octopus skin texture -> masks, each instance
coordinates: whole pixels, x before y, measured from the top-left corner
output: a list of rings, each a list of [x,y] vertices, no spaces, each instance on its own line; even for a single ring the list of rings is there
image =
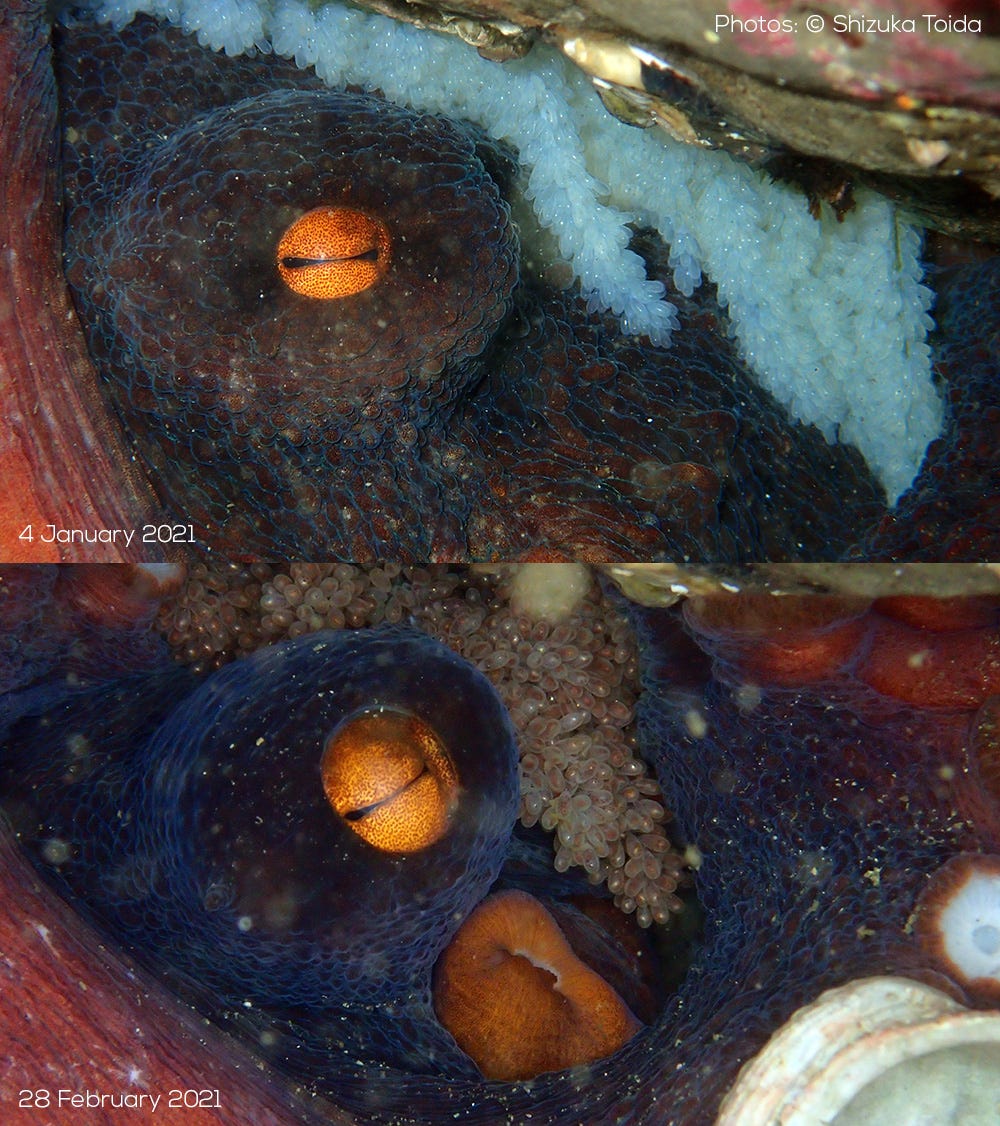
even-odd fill
[[[372,1075],[387,1067],[469,1078],[478,1072],[431,1012],[431,968],[461,921],[499,874],[517,807],[514,740],[499,699],[482,674],[430,637],[406,628],[324,631],[266,647],[202,679],[174,664],[147,626],[149,598],[110,568],[13,573],[6,586],[9,625],[21,644],[9,651],[6,683],[30,688],[10,695],[3,787],[11,816],[35,842],[37,857],[63,855],[58,880],[89,915],[203,1011],[261,1046],[292,1075],[323,1088],[332,1081],[353,1109],[368,1107]],[[383,797],[371,794],[372,747],[384,747],[404,714],[408,725],[435,733],[446,770],[428,753],[418,776]],[[588,997],[600,975],[576,960],[608,960],[601,932],[570,904],[546,901],[562,929],[573,931],[573,953],[558,963],[581,976]],[[420,789],[430,776],[447,800],[445,822],[426,837],[398,842],[392,807],[416,796],[421,823]],[[523,880],[581,891],[587,884],[551,873],[551,853],[534,876],[531,849],[519,848],[515,872],[498,883],[520,904],[539,901],[517,889]],[[601,1006],[622,1012],[625,1039],[641,1026],[613,987],[597,983]],[[33,769],[37,736],[61,748],[42,772]],[[29,605],[18,603],[16,585],[38,579]],[[346,787],[355,800],[328,808]],[[435,1009],[451,986],[434,987]],[[609,1044],[602,1027],[594,1027],[596,1044]],[[385,764],[403,765],[390,745]],[[280,762],[289,768],[282,782],[273,773]],[[50,628],[37,631],[38,610]],[[334,1078],[347,1059],[351,1073]],[[506,915],[517,926],[520,909]]]
[[[1000,525],[1000,472],[995,455],[1000,408],[996,394],[1000,356],[1000,286],[998,260],[995,256],[960,266],[942,266],[937,272],[937,369],[947,383],[950,410],[942,436],[931,445],[923,471],[896,508],[883,517],[869,535],[858,557],[945,561],[994,559],[997,552],[997,530]]]
[[[715,558],[821,550],[844,524],[839,506],[808,522],[795,518],[822,478],[836,480],[860,527],[877,511],[877,494],[859,462],[805,430],[788,425],[775,405],[754,389],[720,327],[720,314],[707,293],[683,306],[688,329],[667,352],[622,340],[610,319],[587,316],[578,299],[519,278],[517,238],[505,203],[516,172],[512,158],[467,127],[394,107],[373,97],[327,91],[286,62],[211,56],[179,33],[139,19],[117,37],[101,31],[68,31],[56,57],[66,116],[67,273],[88,339],[111,399],[171,514],[187,512],[213,545],[258,555],[332,549],[341,558],[364,561],[376,547],[393,558],[509,558],[530,550],[676,550]],[[391,247],[385,277],[364,292],[320,301],[289,290],[275,275],[274,247],[289,224],[324,204],[352,206],[385,222]],[[652,270],[665,269],[665,250],[649,247]],[[168,105],[157,94],[160,81],[175,91]],[[764,471],[764,449],[778,453]],[[115,141],[102,142],[111,120]]]
[[[62,214],[58,176],[57,104],[48,25],[42,3],[27,0],[6,5],[0,14],[1,70],[5,93],[0,120],[4,164],[10,171],[3,184],[2,241],[7,250],[0,268],[5,299],[0,305],[0,381],[9,425],[0,438],[0,455],[7,484],[0,508],[4,560],[50,560],[87,556],[84,552],[18,539],[25,525],[57,520],[77,527],[133,528],[155,510],[155,500],[144,477],[133,467],[123,439],[104,409],[93,365],[71,304],[62,268]],[[108,560],[140,558],[120,543],[108,547]]]
[[[129,946],[165,951],[164,964],[192,991],[210,990],[215,1010],[266,1013],[272,1039],[287,1019],[290,1037],[307,1038],[294,1023],[342,1005],[341,1028],[321,1026],[344,1050],[406,1066],[413,1043],[442,1070],[475,1074],[431,1014],[430,970],[456,924],[495,882],[518,807],[514,740],[502,706],[483,677],[428,637],[397,628],[381,631],[323,633],[267,648],[220,671],[195,690],[177,668],[94,691],[48,711],[43,727],[69,755],[56,756],[49,779],[35,778],[31,800],[44,822],[38,841],[66,841],[74,854],[63,870],[69,890]],[[433,729],[450,756],[456,794],[445,831],[414,850],[372,843],[361,835],[369,823],[376,843],[393,814],[386,801],[366,789],[351,801],[351,761],[330,785],[349,789],[344,814],[333,818],[318,779],[317,746],[350,735],[351,725],[400,716]],[[11,742],[4,790],[24,796],[13,776],[31,776],[31,744],[39,734],[29,726],[22,759]],[[78,758],[81,744],[94,748],[95,761]],[[368,739],[379,747],[392,735],[375,734]],[[75,778],[65,794],[60,779]]]
[[[544,1121],[708,1123],[740,1066],[787,1016],[831,985],[880,973],[904,974],[942,987],[967,1004],[983,1004],[954,980],[906,924],[932,876],[958,854],[995,853],[1000,845],[995,733],[981,705],[997,690],[998,606],[992,600],[801,600],[733,598],[690,600],[682,612],[633,610],[642,652],[644,692],[638,721],[642,753],[656,772],[676,819],[676,836],[700,853],[694,886],[704,923],[687,972],[673,991],[660,994],[658,1014],[621,1051],[587,1068],[538,1076],[530,1086],[434,1075],[433,1064],[418,1073],[390,1062],[353,1071],[349,1064],[313,1087],[321,1100],[312,1110],[340,1122],[338,1104],[358,1121]],[[138,677],[172,695],[192,674],[165,663],[162,642],[144,625],[87,623],[37,571],[4,602],[26,643],[4,667],[7,684],[4,763],[18,743],[38,746],[30,727],[61,692],[54,729],[93,692],[138,728],[156,724],[158,707],[168,711],[176,702],[133,692]],[[294,1097],[296,1091],[273,1062],[272,1095]],[[915,682],[913,652],[922,652],[929,677]],[[379,1105],[358,1106],[358,1090],[378,1090]],[[62,914],[75,943],[88,925]],[[240,1060],[244,1047],[221,1048],[224,1065]],[[26,799],[30,770],[17,776],[19,798]],[[174,1050],[193,1049],[190,1040],[178,1030]],[[74,673],[67,698],[66,668]]]
[[[485,188],[496,226],[439,245],[408,234],[395,261],[435,262],[431,286],[405,287],[405,316],[389,334],[373,334],[365,311],[392,309],[392,281],[331,303],[288,293],[265,262],[279,240],[276,225],[302,211],[290,198],[256,208],[229,178],[207,173],[238,135],[205,146],[210,165],[165,184],[187,166],[182,117],[203,113],[224,129],[226,109],[205,82],[229,98],[263,97],[272,114],[281,99],[344,98],[281,60],[220,58],[142,19],[117,38],[105,31],[70,30],[62,55],[69,197],[68,254],[87,343],[73,320],[57,261],[61,222],[54,178],[55,102],[39,8],[27,2],[4,13],[10,92],[7,164],[25,171],[5,185],[11,222],[5,284],[18,303],[5,308],[4,372],[15,425],[4,441],[3,463],[13,484],[3,509],[4,558],[147,558],[170,547],[113,541],[96,546],[18,541],[25,524],[126,531],[150,521],[190,528],[196,550],[224,550],[250,559],[293,550],[351,559],[625,558],[679,555],[723,561],[758,558],[978,558],[997,543],[993,466],[963,453],[963,418],[981,447],[993,441],[996,423],[996,261],[938,280],[946,305],[959,311],[940,331],[938,371],[955,412],[915,486],[921,501],[886,514],[871,476],[851,449],[827,446],[815,430],[795,424],[751,382],[708,285],[689,299],[671,291],[683,324],[668,351],[621,335],[612,317],[589,314],[573,290],[557,290],[520,264],[506,202],[517,189],[516,157],[468,126],[418,115],[420,135],[450,137],[452,201]],[[150,160],[164,209],[143,209],[144,171],[100,138],[107,124],[141,144],[139,119],[159,128],[161,151]],[[308,345],[327,333],[318,304],[348,350],[372,352],[360,379],[316,370]],[[133,240],[169,218],[188,204],[165,244],[122,256],[100,222],[108,207],[125,207]],[[240,178],[266,174],[252,108],[244,106],[248,145]],[[440,316],[458,327],[420,363],[420,321]],[[654,238],[636,236],[651,275],[668,281],[667,249]],[[490,261],[501,281],[480,311],[472,277]],[[216,218],[248,206],[255,212],[238,234]],[[300,167],[289,175],[314,206],[319,185]],[[402,123],[416,119],[365,94],[368,109]],[[267,366],[285,351],[300,371],[298,379]],[[157,307],[185,327],[175,335],[156,323]],[[149,307],[128,305],[131,284],[145,286]],[[972,347],[979,374],[948,357]],[[281,314],[298,307],[295,335],[281,332]],[[459,278],[459,293],[441,301],[441,289]],[[241,339],[235,349],[226,344],[226,325]],[[169,102],[158,95],[164,81],[177,95]],[[117,102],[111,91],[134,78]]]

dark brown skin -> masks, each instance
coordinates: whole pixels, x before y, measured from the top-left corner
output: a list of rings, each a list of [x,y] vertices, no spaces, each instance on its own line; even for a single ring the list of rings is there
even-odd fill
[[[564,309],[528,340],[528,361],[514,347],[498,357],[489,388],[469,403],[446,436],[463,438],[440,447],[441,433],[428,436],[431,476],[455,455],[458,486],[417,506],[412,469],[389,450],[380,448],[361,480],[375,482],[374,469],[392,480],[383,488],[359,488],[349,472],[346,499],[355,498],[368,523],[349,527],[345,507],[324,502],[323,534],[314,538],[309,494],[302,522],[307,541],[274,540],[251,501],[267,501],[285,523],[298,492],[275,494],[267,471],[257,493],[240,491],[251,466],[239,459],[225,518],[234,524],[229,538],[205,524],[192,491],[173,497],[172,520],[194,521],[199,545],[245,558],[304,551],[346,558],[608,559],[686,555],[693,559],[815,558],[992,559],[999,534],[996,473],[989,453],[1000,423],[992,348],[997,328],[995,267],[985,267],[981,281],[960,279],[947,296],[939,274],[937,316],[959,306],[935,355],[956,413],[910,498],[891,514],[880,507],[869,475],[853,451],[837,446],[827,462],[805,463],[819,436],[788,437],[782,423],[745,406],[758,395],[750,388],[733,395],[737,373],[712,318],[690,314],[695,331],[687,351],[679,341],[669,355],[617,338],[595,352]],[[54,98],[41,6],[24,4],[1,18],[10,29],[0,58],[10,93],[4,104],[7,165],[17,173],[5,183],[3,289],[11,299],[0,303],[1,370],[9,388],[4,401],[15,426],[0,438],[0,465],[6,485],[0,503],[0,560],[153,558],[162,545],[123,542],[61,546],[18,539],[26,524],[133,533],[159,514],[146,473],[164,496],[166,478],[127,450],[136,430],[130,420],[124,437],[105,408],[59,270],[59,210],[55,202]],[[647,378],[659,363],[679,364],[684,377],[669,386]],[[195,468],[186,485],[220,477]],[[561,349],[560,317],[574,346]],[[350,468],[337,453],[325,470]],[[182,451],[169,451],[168,464],[183,464]],[[190,436],[187,424],[175,428],[183,446]]]
[[[223,57],[200,48],[193,38],[143,17],[119,32],[73,25],[57,38],[57,70],[65,129],[66,275],[107,400],[173,522],[191,523],[198,548],[251,559],[287,554],[350,560],[515,559],[540,548],[595,560],[676,553],[714,559],[836,557],[883,513],[879,489],[854,449],[827,445],[816,431],[794,423],[756,385],[729,337],[710,285],[688,299],[671,291],[682,324],[669,350],[623,336],[614,317],[590,315],[576,291],[559,291],[514,268],[517,251],[500,188],[510,188],[510,159],[462,126],[344,91],[310,90],[317,80],[279,59]],[[333,301],[319,301],[285,287],[274,268],[274,250],[289,221],[321,200],[341,200],[379,217],[392,233],[391,264],[378,285]],[[656,239],[635,239],[652,277],[670,277],[664,247]]]
[[[0,500],[0,556],[6,561],[93,558],[93,547],[21,542],[18,537],[27,524],[42,525],[52,522],[68,527],[137,528],[154,507],[148,485],[130,466],[123,444],[108,420],[97,389],[96,378],[61,274],[61,207],[58,186],[56,99],[43,4],[34,0],[14,0],[0,11],[0,162],[5,171],[0,186],[0,382],[5,416],[13,424],[0,435],[0,469],[5,483]],[[100,558],[115,562],[145,558],[135,537],[130,548],[121,543],[103,546]]]

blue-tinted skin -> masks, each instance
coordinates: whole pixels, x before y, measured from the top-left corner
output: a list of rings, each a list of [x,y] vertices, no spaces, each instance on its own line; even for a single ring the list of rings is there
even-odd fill
[[[357,986],[340,979],[331,985],[332,1009],[307,1011],[316,993],[316,970],[305,946],[282,941],[273,974],[259,957],[253,981],[237,960],[239,943],[221,914],[171,902],[167,890],[124,914],[124,924],[146,959],[177,984],[176,960],[197,965],[205,985],[194,992],[200,1003],[256,1038],[264,1022],[253,1013],[270,1010],[279,1039],[270,1057],[345,1105],[358,1110],[377,1089],[382,1122],[530,1121],[562,1126],[578,1122],[709,1123],[740,1065],[788,1015],[828,986],[876,973],[899,973],[943,983],[905,926],[928,875],[955,852],[997,848],[986,827],[956,808],[955,795],[942,779],[942,765],[962,766],[969,718],[893,706],[861,720],[848,703],[831,703],[822,691],[766,691],[758,707],[741,710],[730,689],[713,678],[709,662],[670,611],[637,613],[645,685],[639,721],[640,748],[661,781],[679,840],[695,842],[704,857],[695,884],[705,923],[690,969],[655,1021],[614,1057],[580,1073],[541,1076],[529,1086],[486,1084],[467,1075],[429,1021],[423,984],[396,1004],[392,1020],[409,1029],[416,1052],[407,1056],[378,1011],[353,1010],[345,1023],[336,1001],[358,996]],[[122,869],[106,862],[125,845],[165,860],[162,888],[183,889],[193,859],[174,831],[133,824],[112,840],[93,810],[122,803],[154,826],[188,824],[199,786],[181,787],[181,820],[159,808],[156,775],[130,761],[128,745],[139,747],[139,761],[179,750],[191,734],[221,748],[236,744],[233,761],[252,778],[255,740],[241,721],[227,727],[233,703],[298,737],[295,717],[312,714],[295,700],[295,676],[275,679],[271,697],[267,677],[308,664],[309,642],[272,649],[197,686],[187,672],[162,667],[90,690],[64,686],[60,675],[6,699],[16,705],[32,690],[30,711],[39,711],[42,692],[50,720],[38,729],[22,716],[3,754],[9,772],[13,753],[60,746],[59,734],[93,721],[114,731],[115,769],[99,769],[116,787],[106,796],[84,778],[44,808],[87,825],[80,843],[93,866],[82,881],[98,887],[99,913],[108,914],[108,886],[121,887]],[[384,931],[368,909],[359,916],[354,968],[394,999],[422,977],[430,949],[418,946],[382,976],[367,960],[368,947]],[[409,645],[422,666],[408,672],[420,680],[437,645],[415,635],[388,633],[379,644]],[[22,762],[3,787],[21,797],[39,768],[50,787],[52,770]],[[242,834],[256,832],[235,807],[224,845],[239,854]],[[707,719],[707,735],[696,739],[685,717],[695,706]],[[364,1041],[365,1053],[339,1050],[343,1031]],[[359,896],[375,869],[366,862],[361,883],[353,873],[348,887]],[[425,933],[404,911],[390,928]],[[85,670],[89,639],[85,631],[72,660]],[[429,877],[459,861],[447,852],[433,864]],[[233,1003],[252,987],[257,989],[250,1013]],[[211,696],[221,702],[214,727],[204,709]],[[431,882],[431,910],[449,893]],[[289,876],[284,863],[273,874],[279,888]],[[469,898],[479,897],[475,874],[469,875]],[[285,1031],[303,1034],[289,1052]],[[434,699],[435,715],[453,689]],[[305,857],[310,874],[323,858]],[[334,835],[332,849],[351,851]]]
[[[377,631],[327,633],[269,647],[194,684],[189,675],[168,665],[135,679],[71,693],[63,703],[43,707],[44,720],[21,719],[3,759],[6,796],[32,804],[38,842],[64,841],[73,858],[55,866],[59,879],[120,941],[152,955],[181,991],[191,993],[212,1014],[269,1034],[279,1059],[299,1041],[330,1037],[361,1058],[460,1075],[476,1072],[433,1016],[430,999],[431,967],[460,921],[485,894],[499,873],[517,811],[516,747],[506,714],[486,679],[431,638],[402,628]],[[433,727],[453,757],[461,788],[453,822],[442,840],[414,853],[384,853],[363,840],[331,808],[322,789],[319,761],[328,738],[341,722],[363,708],[405,708]],[[44,768],[33,765],[34,749],[43,738],[55,749]]]
[[[930,874],[958,852],[996,849],[991,826],[959,809],[971,715],[923,711],[888,700],[873,708],[871,698],[840,683],[797,690],[765,688],[756,707],[713,676],[711,663],[670,612],[637,613],[645,667],[641,739],[676,817],[679,837],[696,842],[703,857],[696,886],[706,922],[703,943],[694,966],[661,1020],[662,1063],[681,1068],[671,1088],[671,1122],[703,1122],[732,1082],[739,1066],[794,1010],[829,987],[874,974],[904,974],[955,991],[909,932],[909,918]],[[692,706],[706,718],[707,735],[694,737],[686,719]],[[954,767],[955,786],[943,780],[945,766]],[[666,1095],[665,1076],[653,1085]]]

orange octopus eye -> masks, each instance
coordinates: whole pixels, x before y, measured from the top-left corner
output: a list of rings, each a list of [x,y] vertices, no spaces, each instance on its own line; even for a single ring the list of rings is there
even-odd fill
[[[385,224],[361,211],[342,206],[316,208],[305,213],[287,228],[277,247],[276,262],[279,275],[288,287],[301,295],[323,300],[345,297],[365,291],[382,277],[388,266],[391,240]]]
[[[436,732],[417,716],[402,710],[379,709],[358,713],[344,721],[329,738],[321,759],[321,777],[328,802],[356,834],[373,846],[385,852],[417,851],[432,845],[448,831],[454,815],[459,791],[457,772],[450,754]]]

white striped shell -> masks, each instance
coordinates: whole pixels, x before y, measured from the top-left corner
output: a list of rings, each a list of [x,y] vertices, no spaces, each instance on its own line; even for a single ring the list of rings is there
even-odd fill
[[[885,1123],[894,1126],[976,1126],[1000,1122],[1000,1011],[970,1011],[937,989],[900,977],[871,977],[827,991],[795,1014],[744,1067],[722,1104],[716,1126],[868,1126]]]

